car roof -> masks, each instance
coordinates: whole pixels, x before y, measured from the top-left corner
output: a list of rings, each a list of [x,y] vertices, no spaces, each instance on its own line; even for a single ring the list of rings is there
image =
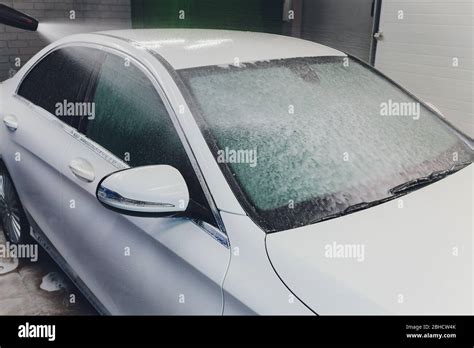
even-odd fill
[[[129,30],[117,30],[101,32],[95,34],[111,36],[128,41],[133,41],[136,46],[152,50],[159,54],[176,70],[197,67],[215,65],[224,65],[269,60],[302,57],[339,56],[347,56],[342,52],[320,44],[305,40],[273,34],[226,30],[196,29],[133,29]]]

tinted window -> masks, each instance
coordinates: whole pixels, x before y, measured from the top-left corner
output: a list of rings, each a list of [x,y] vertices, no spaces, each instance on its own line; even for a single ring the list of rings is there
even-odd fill
[[[188,184],[192,201],[190,208],[195,210],[200,218],[211,223],[215,223],[207,207],[207,202],[182,144],[172,122],[162,101],[148,77],[135,65],[117,56],[108,55],[103,64],[98,79],[93,100],[95,107],[95,118],[88,120],[87,127],[81,130],[90,138],[133,167],[140,166],[163,164],[171,165],[180,171]]]
[[[39,62],[26,77],[20,86],[18,94],[53,114],[67,123],[74,127],[78,127],[82,115],[77,114],[58,113],[58,105],[77,105],[86,101],[93,91],[93,77],[102,55],[101,51],[92,48],[78,47],[69,47],[54,51]]]

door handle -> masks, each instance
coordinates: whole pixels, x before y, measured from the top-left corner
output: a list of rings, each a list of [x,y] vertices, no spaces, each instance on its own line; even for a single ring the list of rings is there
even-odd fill
[[[86,160],[81,158],[78,158],[73,160],[69,163],[69,167],[72,173],[77,177],[87,182],[93,182],[95,178],[95,174],[93,166]]]
[[[6,116],[3,120],[3,122],[8,129],[13,132],[17,130],[18,126],[18,122],[15,116],[9,115],[10,116]]]

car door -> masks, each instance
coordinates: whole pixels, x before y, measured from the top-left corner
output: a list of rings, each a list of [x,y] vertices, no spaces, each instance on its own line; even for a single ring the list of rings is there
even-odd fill
[[[55,50],[44,57],[26,73],[18,87],[18,91],[13,90],[8,102],[5,106],[2,117],[9,117],[16,126],[5,133],[8,137],[4,150],[4,160],[11,174],[23,204],[30,216],[39,228],[47,233],[47,237],[54,243],[59,243],[63,228],[61,212],[62,179],[59,168],[64,149],[62,145],[67,137],[62,124],[55,115],[57,102],[65,100],[82,103],[98,58],[97,52],[82,52],[88,56],[87,60],[91,64],[85,64],[84,58],[74,48]]]
[[[226,237],[218,227],[208,201],[188,155],[168,113],[171,109],[160,96],[161,90],[147,70],[134,59],[114,50],[103,49],[107,52],[90,97],[95,113],[92,117],[82,117],[79,123],[70,129],[70,137],[65,147],[68,156],[61,165],[61,171],[66,179],[62,201],[62,212],[65,224],[60,251],[74,271],[109,313],[117,314],[222,314],[223,308],[222,284],[230,257],[230,253]],[[128,168],[158,164],[168,164],[178,169],[186,180],[191,198],[187,217],[165,217],[157,218],[126,216],[108,209],[100,204],[96,197],[96,189],[101,180],[114,172]]]

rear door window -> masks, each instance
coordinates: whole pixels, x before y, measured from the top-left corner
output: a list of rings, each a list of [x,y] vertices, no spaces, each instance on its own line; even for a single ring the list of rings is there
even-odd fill
[[[54,51],[41,60],[27,75],[19,87],[18,94],[38,106],[46,110],[74,128],[79,128],[81,121],[84,117],[94,117],[90,113],[87,103],[89,98],[93,93],[94,79],[103,56],[103,52],[95,48],[83,47],[67,47]]]

